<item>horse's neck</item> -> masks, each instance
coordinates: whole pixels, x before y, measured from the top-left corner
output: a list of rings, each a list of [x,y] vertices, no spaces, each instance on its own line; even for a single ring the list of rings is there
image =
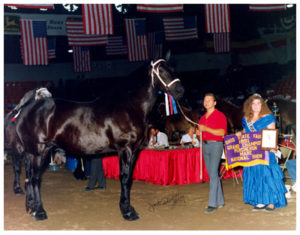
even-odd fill
[[[140,91],[137,97],[137,99],[141,106],[141,108],[145,114],[146,116],[150,113],[153,108],[157,98],[158,90],[158,89],[152,86],[152,83],[150,77],[148,81],[145,85]]]

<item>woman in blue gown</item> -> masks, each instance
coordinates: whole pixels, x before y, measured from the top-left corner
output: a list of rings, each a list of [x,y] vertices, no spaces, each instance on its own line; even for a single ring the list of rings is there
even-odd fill
[[[264,210],[271,211],[276,208],[285,207],[287,204],[285,196],[286,189],[283,180],[284,176],[276,160],[275,155],[276,149],[269,151],[269,165],[257,165],[243,168],[243,175],[244,179],[243,188],[243,196],[245,204],[250,204],[254,206],[253,210]],[[247,99],[244,104],[243,109],[245,115],[242,120],[243,128],[244,128],[243,132],[249,133],[247,132],[259,131],[264,128],[275,129],[275,118],[265,102],[259,94],[254,94]],[[240,137],[241,132],[236,134]]]

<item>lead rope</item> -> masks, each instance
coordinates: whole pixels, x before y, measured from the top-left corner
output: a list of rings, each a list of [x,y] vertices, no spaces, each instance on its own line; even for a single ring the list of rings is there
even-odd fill
[[[204,179],[203,178],[202,165],[203,158],[202,141],[202,131],[200,131],[199,151],[200,157],[200,180]],[[199,124],[193,121],[186,116],[183,111],[180,104],[176,101],[177,105],[179,108],[182,114],[187,121],[195,125],[199,126]]]

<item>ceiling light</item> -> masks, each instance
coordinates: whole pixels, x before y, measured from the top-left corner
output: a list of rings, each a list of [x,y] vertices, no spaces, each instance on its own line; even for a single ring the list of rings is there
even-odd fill
[[[291,8],[295,5],[291,4],[287,4],[286,6],[287,8]]]
[[[64,8],[65,9],[70,12],[75,12],[79,7],[77,5],[73,4],[62,4]]]
[[[114,4],[115,7],[118,12],[122,14],[126,14],[128,11],[128,6],[125,4]]]
[[[68,52],[69,53],[73,53],[73,49],[69,49]]]

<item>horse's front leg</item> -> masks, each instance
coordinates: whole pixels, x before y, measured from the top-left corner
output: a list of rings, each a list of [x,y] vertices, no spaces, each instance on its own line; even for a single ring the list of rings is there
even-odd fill
[[[132,221],[132,220],[136,220],[140,218],[134,208],[130,205],[130,192],[132,184],[132,177],[134,165],[134,160],[135,154],[132,154],[132,151],[128,148],[127,148],[120,151],[118,151],[119,156],[120,176],[121,187],[120,204],[120,209],[124,219]]]
[[[47,219],[47,215],[46,212],[43,207],[40,196],[40,188],[42,169],[42,160],[40,156],[35,156],[30,154],[26,154],[26,177],[25,181],[26,193],[26,211],[30,213],[37,220],[43,220]]]

